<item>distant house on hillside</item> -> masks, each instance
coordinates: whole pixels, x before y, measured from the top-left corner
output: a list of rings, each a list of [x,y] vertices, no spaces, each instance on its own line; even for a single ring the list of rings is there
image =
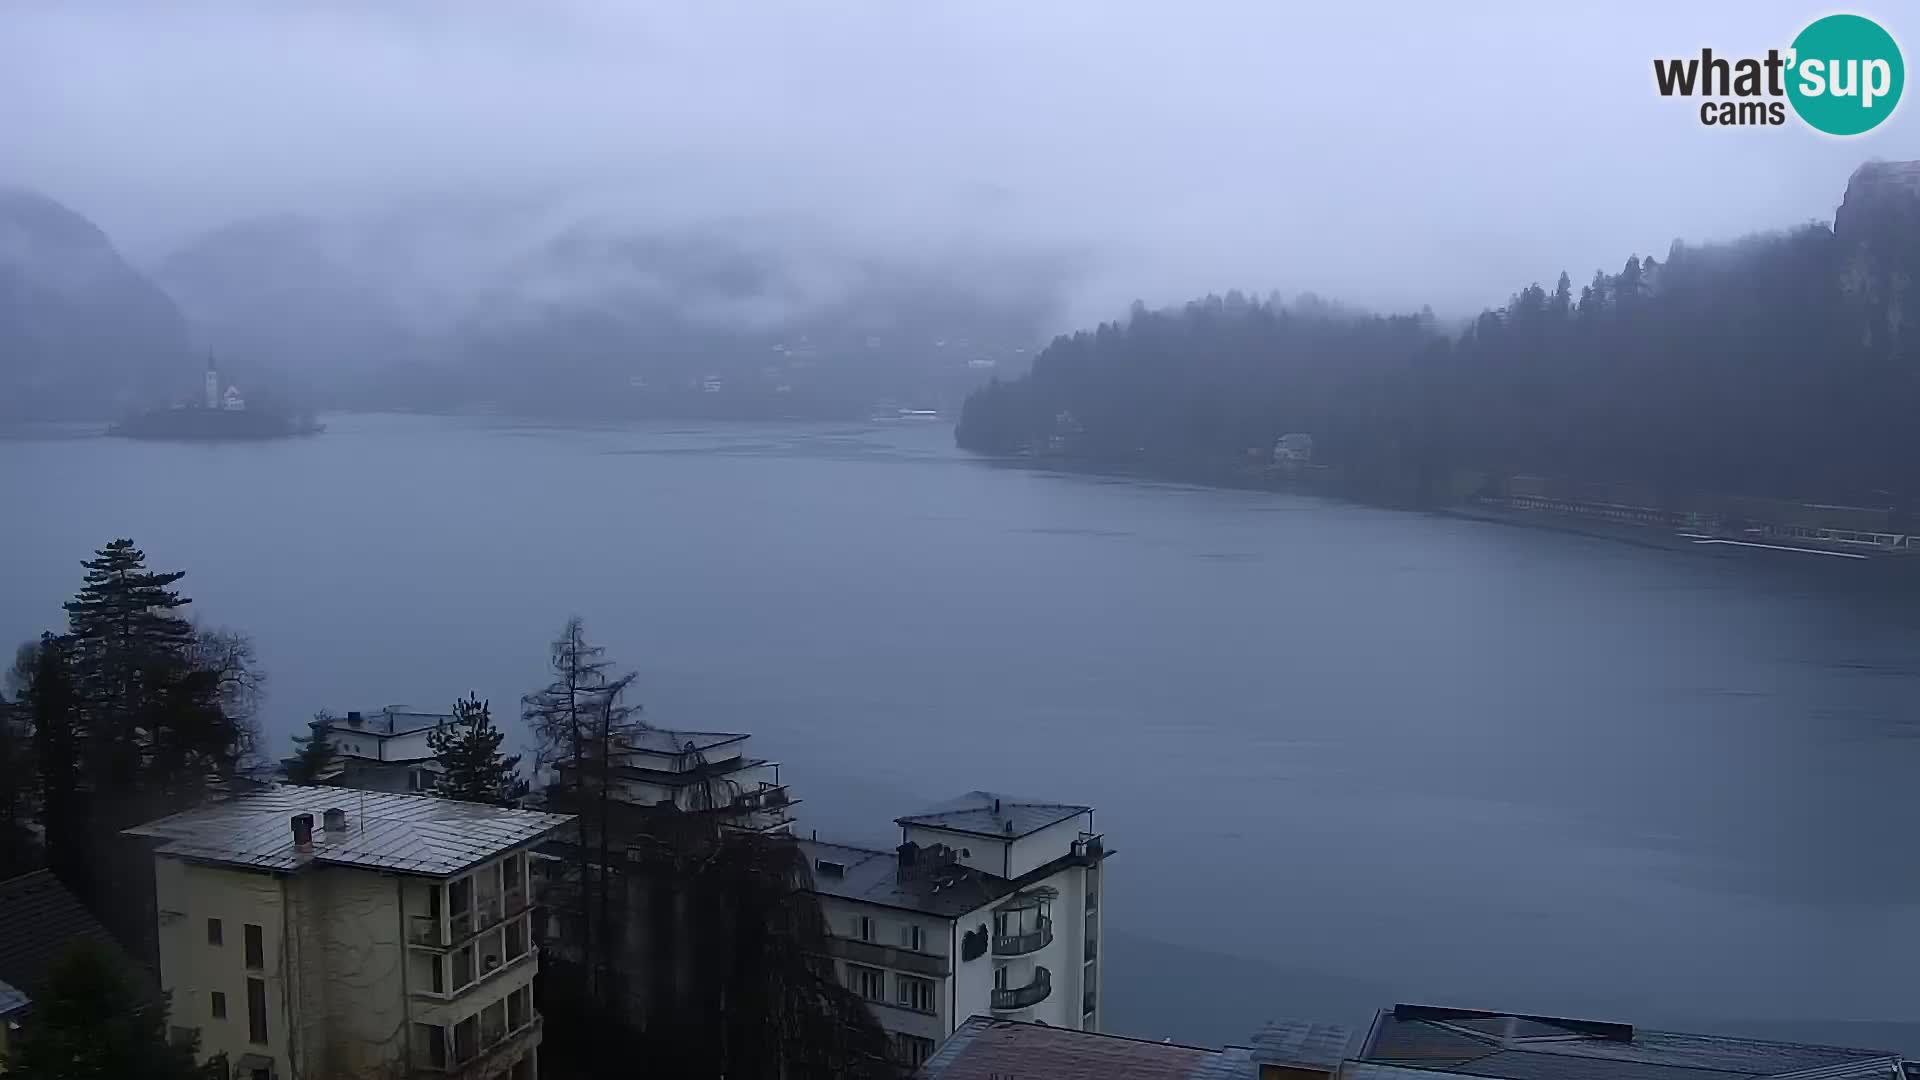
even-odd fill
[[[433,755],[427,737],[436,727],[454,721],[453,714],[391,704],[375,712],[349,711],[342,717],[328,717],[310,724],[316,734],[323,731],[336,752],[333,768],[320,779],[329,784],[366,790],[400,793],[430,792],[437,786],[443,770]]]
[[[1273,464],[1285,468],[1303,468],[1313,465],[1314,443],[1312,435],[1304,433],[1288,433],[1279,438],[1273,451]]]

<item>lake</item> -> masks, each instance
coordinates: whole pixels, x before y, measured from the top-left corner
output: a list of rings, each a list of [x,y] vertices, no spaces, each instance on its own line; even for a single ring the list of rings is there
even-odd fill
[[[181,569],[198,618],[251,633],[272,681],[262,717],[276,755],[314,710],[447,703],[473,689],[507,718],[543,679],[546,645],[571,612],[638,680],[647,719],[664,726],[750,731],[797,791],[802,828],[890,846],[892,817],[972,787],[1092,804],[1108,841],[1108,1026],[1132,1034],[1219,1043],[1283,1014],[1363,1023],[1371,1007],[1411,1000],[1920,1049],[1909,977],[1920,949],[1920,860],[1913,857],[1912,785],[1920,752],[1920,603],[1747,563],[1311,498],[1009,468],[956,452],[945,425],[558,427],[480,419],[337,415],[321,437],[256,445],[140,444],[51,429],[0,437],[0,633],[11,643],[55,626],[93,548],[132,535],[158,568]]]

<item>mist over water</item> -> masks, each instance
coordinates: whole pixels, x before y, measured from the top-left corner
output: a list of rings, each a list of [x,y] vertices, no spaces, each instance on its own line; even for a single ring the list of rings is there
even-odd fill
[[[320,439],[214,446],[131,443],[72,433],[0,440],[0,504],[36,509],[0,559],[0,632],[17,641],[58,625],[85,556],[114,536],[133,535],[157,568],[183,568],[198,618],[251,632],[272,680],[263,718],[276,753],[313,710],[446,703],[473,689],[504,713],[541,679],[546,643],[574,611],[614,658],[636,669],[647,719],[664,726],[750,731],[796,789],[803,829],[887,845],[893,816],[980,786],[1094,805],[1109,842],[1110,1018],[1116,1031],[1203,1041],[1242,1038],[1260,1018],[1287,1012],[1357,1022],[1371,1005],[1422,1000],[1883,1044],[1908,1021],[1903,976],[1920,949],[1920,866],[1906,856],[1920,731],[1909,709],[1920,673],[1920,610],[1896,595],[1725,561],[1313,499],[1004,468],[955,452],[945,425],[551,427],[469,419],[337,416]]]

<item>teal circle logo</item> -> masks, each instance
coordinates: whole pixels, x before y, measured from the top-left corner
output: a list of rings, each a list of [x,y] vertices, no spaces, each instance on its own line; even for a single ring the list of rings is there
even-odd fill
[[[1890,34],[1874,21],[1857,15],[1841,14],[1824,17],[1808,25],[1794,40],[1787,93],[1794,110],[1808,125],[1824,133],[1839,136],[1859,135],[1874,128],[1890,115],[1900,99],[1904,83],[1904,65],[1898,46]]]

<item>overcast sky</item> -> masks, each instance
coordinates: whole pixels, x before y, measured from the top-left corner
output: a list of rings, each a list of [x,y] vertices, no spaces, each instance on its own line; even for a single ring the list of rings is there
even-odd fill
[[[1435,4],[1065,0],[928,0],[831,3],[167,3],[14,2],[0,8],[0,179],[41,189],[95,219],[136,259],[151,259],[196,230],[247,215],[294,210],[338,216],[445,200],[610,202],[675,220],[770,212],[803,214],[879,243],[933,249],[955,239],[1087,252],[1075,317],[1232,287],[1317,292],[1379,307],[1471,312],[1566,267],[1578,281],[1633,254],[1831,216],[1850,170],[1863,159],[1920,157],[1920,103],[1911,102],[1869,136],[1832,140],[1802,128],[1702,128],[1694,105],[1654,95],[1650,60],[1711,47],[1738,56],[1784,45],[1825,6],[1776,0]],[[1920,39],[1914,8],[1882,1],[1860,8],[1909,44]]]

